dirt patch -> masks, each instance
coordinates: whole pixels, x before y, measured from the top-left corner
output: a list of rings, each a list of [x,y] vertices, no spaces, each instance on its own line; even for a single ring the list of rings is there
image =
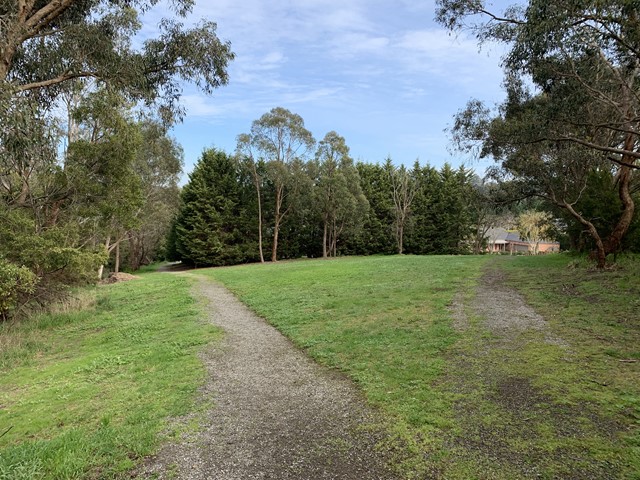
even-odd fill
[[[538,331],[543,333],[546,342],[553,345],[568,347],[566,342],[553,334],[544,318],[533,310],[525,301],[521,295],[512,288],[505,285],[505,274],[496,268],[491,268],[485,272],[477,289],[475,299],[472,307],[477,314],[484,319],[484,326],[497,336],[509,341],[514,339],[519,334],[531,331]]]
[[[208,372],[208,380],[202,392],[203,402],[213,402],[214,406],[205,414],[204,430],[179,443],[168,445],[142,469],[139,475],[161,478],[234,480],[253,479],[372,479],[391,479],[396,477],[387,468],[384,456],[376,449],[384,434],[373,411],[369,410],[353,384],[340,374],[321,367],[312,361],[277,331],[251,312],[223,287],[201,278],[200,291],[210,303],[211,322],[225,330],[225,338],[202,356]]]
[[[105,279],[100,282],[102,284],[111,284],[129,281],[141,278],[140,277],[126,273],[122,272],[116,273],[111,273],[108,278]]]
[[[464,304],[462,292],[458,292],[454,297],[453,302],[447,307],[453,320],[453,324],[454,328],[458,331],[463,331],[469,328],[469,320],[464,309]]]
[[[575,447],[575,440],[582,438],[599,438],[603,441],[613,441],[619,430],[618,426],[600,417],[589,404],[568,405],[557,402],[536,383],[537,379],[520,372],[516,362],[521,362],[523,371],[531,371],[525,364],[530,360],[520,353],[531,342],[541,342],[560,348],[570,357],[571,349],[566,341],[553,333],[546,320],[528,306],[521,295],[507,285],[505,275],[494,265],[490,265],[480,280],[473,298],[460,294],[455,297],[450,307],[454,327],[464,334],[465,342],[450,358],[450,369],[445,382],[456,399],[453,405],[455,418],[461,430],[446,441],[454,461],[472,458],[484,478],[511,478],[504,472],[511,472],[515,478],[551,478],[602,479],[617,478],[615,470],[608,464]]]

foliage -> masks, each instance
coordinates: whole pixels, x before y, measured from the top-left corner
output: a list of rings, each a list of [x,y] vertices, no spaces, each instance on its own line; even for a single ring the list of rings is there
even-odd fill
[[[157,259],[165,256],[165,243],[172,221],[179,209],[179,177],[182,171],[183,157],[182,149],[173,138],[168,136],[166,128],[157,120],[146,118],[139,125],[142,137],[142,144],[133,163],[133,168],[141,186],[142,205],[135,213],[136,218],[135,227],[127,232],[128,248],[124,253],[129,268],[135,271],[143,265],[148,265]]]
[[[174,19],[165,18],[158,23],[159,33],[157,37],[146,40],[141,49],[135,48],[133,39],[142,26],[137,15],[157,3],[155,0],[137,0],[125,3],[100,0],[78,2],[69,0],[61,1],[49,0],[24,4],[13,2],[3,5],[0,47],[0,82],[15,93],[32,92],[44,106],[51,105],[64,87],[77,79],[96,79],[117,89],[132,99],[150,102],[160,98],[162,106],[169,111],[178,112],[179,81],[192,81],[208,93],[227,82],[227,66],[234,56],[228,43],[221,42],[216,35],[216,24],[205,20],[189,30]],[[193,8],[190,0],[175,0],[173,10],[178,17],[184,17]]]
[[[18,267],[14,264],[6,262],[0,258],[0,320],[6,320],[10,311],[20,304],[23,298],[28,295],[34,293],[38,280],[37,276],[25,266]]]
[[[47,0],[36,2],[4,2],[0,12],[0,207],[8,222],[17,224],[16,234],[20,236],[0,245],[0,257],[17,267],[26,266],[39,278],[32,298],[43,304],[66,286],[86,281],[92,270],[94,280],[102,276],[103,263],[115,252],[114,269],[120,268],[120,246],[128,239],[133,267],[151,259],[151,251],[159,249],[176,204],[180,151],[166,136],[166,127],[180,118],[182,111],[179,102],[181,82],[191,81],[208,93],[227,82],[227,65],[234,57],[229,45],[216,38],[216,24],[205,20],[189,29],[174,19],[161,19],[158,34],[138,46],[135,37],[140,30],[139,13],[158,3],[154,0],[135,0],[131,2]],[[139,109],[154,108],[161,120],[152,127],[147,120],[135,121],[132,112],[134,105]],[[175,0],[173,11],[177,17],[185,17],[193,7],[191,0]],[[158,225],[146,236],[140,232],[150,226],[142,218],[154,214]],[[22,246],[34,257],[22,259],[25,255],[8,249]],[[67,119],[58,118],[61,106],[66,106]]]
[[[283,133],[288,119],[300,128],[302,122],[283,109],[275,109],[263,119],[268,125],[267,133],[254,124],[251,134],[239,135],[233,168],[230,159],[204,170],[199,165],[183,193],[183,208],[167,238],[171,258],[202,266],[264,261],[262,250],[278,243],[278,258],[325,257],[347,254],[390,254],[402,247],[406,253],[468,253],[475,220],[471,206],[477,203],[471,173],[463,168],[454,171],[448,164],[439,171],[429,166],[421,167],[417,161],[413,170],[394,166],[390,158],[382,165],[359,163],[354,165],[344,138],[335,132],[329,132],[318,145],[315,160],[306,162],[294,155],[291,146],[300,140],[285,140],[290,133]],[[261,141],[271,146],[271,154],[284,155],[288,160],[266,160],[258,156],[268,154]],[[308,148],[305,143],[297,143],[297,148]]]
[[[416,197],[413,205],[412,220],[412,225],[407,233],[406,246],[407,253],[424,254],[453,254],[468,253],[469,247],[469,242],[473,229],[473,218],[471,214],[471,208],[474,190],[471,184],[471,173],[462,167],[456,171],[446,163],[439,172],[430,166],[421,167],[417,162],[412,171],[412,175],[418,179]]]
[[[326,134],[323,140],[319,142],[316,157],[318,176],[314,192],[314,197],[323,225],[323,239],[322,256],[326,259],[328,255],[337,256],[339,239],[343,235],[351,235],[359,230],[365,217],[368,212],[369,204],[362,191],[358,172],[349,155],[349,149],[343,137],[333,131]]]
[[[513,6],[502,13],[490,12],[482,1],[439,0],[438,19],[449,28],[458,29],[467,25],[475,32],[480,42],[492,40],[506,43],[510,49],[504,61],[506,75],[507,99],[497,112],[491,112],[479,102],[473,101],[456,119],[453,136],[462,144],[475,141],[481,142],[481,154],[492,155],[503,162],[501,176],[519,179],[526,194],[543,196],[573,216],[592,237],[599,267],[604,268],[607,254],[619,252],[634,220],[635,204],[633,193],[637,179],[640,137],[638,133],[639,89],[637,78],[640,62],[638,43],[639,12],[637,3],[593,0],[548,2],[541,0],[530,0],[526,6]],[[582,198],[590,173],[594,170],[610,171],[614,182],[603,186],[602,195],[611,189],[617,191],[619,210],[611,218],[612,227],[602,234],[590,220],[574,207]],[[533,85],[534,91],[529,91],[528,85]]]
[[[31,299],[40,304],[47,304],[64,286],[84,284],[94,278],[96,269],[105,259],[104,254],[94,249],[79,246],[80,233],[77,225],[72,224],[52,226],[46,229],[39,229],[32,215],[27,210],[16,210],[0,206],[0,214],[4,220],[0,224],[0,257],[10,270],[28,268],[37,279],[28,290],[24,290],[21,302]]]
[[[131,468],[153,452],[163,438],[180,434],[175,425],[167,424],[170,419],[193,410],[197,388],[204,379],[204,370],[196,352],[221,334],[199,320],[201,310],[189,294],[190,282],[183,277],[155,274],[126,283],[107,286],[81,292],[87,297],[83,309],[35,317],[20,323],[0,324],[0,415],[1,435],[10,426],[14,427],[0,438],[0,479],[123,478]]]
[[[407,226],[411,212],[411,207],[416,194],[417,187],[415,178],[406,169],[403,165],[397,168],[389,168],[391,175],[391,183],[393,190],[394,216],[394,230],[397,247],[397,253],[402,255],[403,251],[405,229]],[[388,162],[392,162],[389,157]]]
[[[390,254],[395,252],[395,245],[393,233],[393,192],[388,171],[382,165],[359,162],[356,165],[361,183],[362,190],[369,203],[370,208],[368,214],[364,219],[363,226],[347,243],[345,247],[346,252],[359,255],[384,254]]]
[[[242,145],[254,149],[261,160],[265,162],[265,174],[273,186],[274,199],[273,206],[272,251],[271,260],[276,262],[278,255],[278,244],[280,229],[285,218],[295,207],[295,198],[299,195],[308,179],[303,163],[307,154],[314,145],[315,141],[310,131],[305,128],[303,118],[282,107],[276,107],[253,122],[251,128],[251,134],[240,137],[239,149],[242,150]]]
[[[551,220],[551,214],[548,212],[529,210],[520,214],[517,219],[518,230],[522,239],[533,245],[533,255],[538,253],[539,242],[545,239],[548,239],[552,229]]]
[[[186,263],[198,266],[225,265],[255,260],[257,252],[253,252],[253,246],[251,239],[253,232],[244,230],[248,205],[244,202],[248,196],[242,193],[249,186],[241,182],[241,172],[236,160],[220,150],[211,149],[204,151],[182,192],[182,205],[175,224],[175,241],[178,258]]]

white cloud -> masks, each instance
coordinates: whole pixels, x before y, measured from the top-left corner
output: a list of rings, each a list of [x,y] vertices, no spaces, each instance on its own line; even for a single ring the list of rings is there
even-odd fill
[[[351,59],[364,55],[379,55],[381,56],[385,54],[390,43],[389,38],[382,36],[377,36],[359,32],[347,32],[335,37],[332,41],[332,48],[331,52],[335,57]]]
[[[342,89],[338,87],[325,87],[323,88],[316,88],[305,90],[301,90],[297,92],[286,92],[281,97],[282,103],[287,104],[314,103],[323,100],[336,100],[338,97]]]

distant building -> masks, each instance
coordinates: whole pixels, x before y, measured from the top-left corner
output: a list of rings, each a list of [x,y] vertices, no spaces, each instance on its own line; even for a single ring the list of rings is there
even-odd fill
[[[493,228],[488,230],[486,235],[487,243],[487,251],[490,253],[508,253],[512,254],[521,253],[532,253],[535,248],[535,244],[531,242],[521,239],[518,233],[513,231],[509,231],[503,228]],[[551,253],[560,251],[560,243],[547,240],[543,240],[538,243],[538,253]]]

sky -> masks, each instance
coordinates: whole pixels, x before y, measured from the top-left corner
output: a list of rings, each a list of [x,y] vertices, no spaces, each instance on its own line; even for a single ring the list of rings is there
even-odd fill
[[[196,0],[195,8],[184,23],[194,23],[203,18],[217,23],[219,39],[230,42],[236,58],[229,66],[229,83],[208,97],[192,86],[185,85],[181,102],[186,109],[186,118],[172,132],[185,151],[185,172],[189,173],[205,148],[214,147],[233,153],[237,135],[250,132],[252,122],[275,107],[283,107],[303,117],[306,127],[319,142],[332,129],[344,137],[354,160],[377,163],[390,156],[395,164],[412,165],[416,160],[440,168],[446,161],[456,167],[463,164],[482,174],[490,162],[479,162],[462,153],[452,152],[450,139],[445,129],[451,126],[455,114],[473,97],[494,105],[504,97],[501,86],[500,51],[498,47],[485,46],[480,50],[475,40],[463,34],[452,35],[434,21],[435,5],[433,1],[409,0]],[[143,35],[152,35],[160,18],[169,14],[167,4],[161,4],[143,17]]]

